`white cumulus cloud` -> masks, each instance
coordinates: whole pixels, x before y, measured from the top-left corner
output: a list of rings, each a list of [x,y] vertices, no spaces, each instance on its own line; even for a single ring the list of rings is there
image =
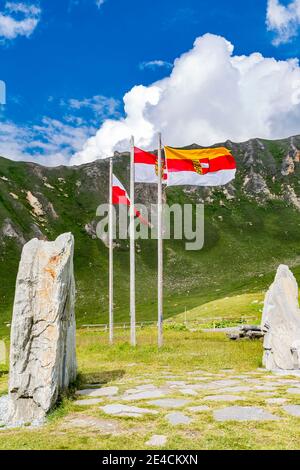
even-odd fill
[[[268,0],[267,11],[267,24],[268,30],[275,33],[275,37],[272,43],[277,46],[288,42],[294,38],[298,34],[300,23],[300,0],[293,0],[287,5],[282,4],[279,0]]]
[[[0,39],[5,40],[12,40],[19,36],[29,37],[36,28],[40,20],[41,12],[41,8],[33,4],[27,4],[20,2],[6,2],[4,9],[0,14]]]
[[[151,69],[153,70],[157,68],[172,68],[172,64],[166,61],[160,60],[154,60],[150,61],[140,62],[139,68],[142,70],[147,69]]]
[[[135,135],[137,145],[147,149],[156,148],[156,132],[162,131],[164,144],[172,146],[183,146],[195,142],[202,145],[209,145],[227,140],[242,141],[256,137],[275,139],[300,133],[300,68],[297,58],[279,62],[273,58],[265,58],[260,53],[238,56],[233,54],[234,46],[223,37],[207,34],[202,37],[197,38],[192,49],[177,59],[169,76],[148,86],[134,86],[124,97],[124,118],[105,120],[95,135],[87,140],[82,149],[71,158],[71,164],[78,164],[113,155],[113,151],[128,150],[130,136]]]

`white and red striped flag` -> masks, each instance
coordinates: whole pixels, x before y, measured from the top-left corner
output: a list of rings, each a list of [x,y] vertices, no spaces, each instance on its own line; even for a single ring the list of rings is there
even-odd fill
[[[158,178],[158,156],[135,147],[134,150],[135,177],[135,183],[153,183],[157,184]],[[163,183],[167,183],[167,174],[164,162],[164,160],[162,164],[163,172]]]
[[[113,175],[112,180],[112,204],[117,205],[125,205],[129,207],[130,207],[131,204],[130,199],[126,190],[122,184],[119,180],[115,175]],[[138,217],[141,222],[145,225],[150,226],[149,222],[144,218],[142,216],[140,212],[135,208],[134,209],[134,213],[136,217]]]

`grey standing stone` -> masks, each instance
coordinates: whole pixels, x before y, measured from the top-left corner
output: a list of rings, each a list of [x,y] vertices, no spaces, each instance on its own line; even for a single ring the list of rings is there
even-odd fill
[[[279,420],[280,418],[260,408],[256,407],[247,407],[234,406],[228,407],[222,409],[216,410],[213,413],[216,421],[270,421]]]
[[[281,369],[286,370],[300,369],[300,312],[298,300],[298,286],[295,278],[287,266],[281,264],[277,271],[274,281],[266,295],[265,299],[261,325],[262,330],[265,334],[264,341],[264,347],[263,364],[267,370],[274,370]]]
[[[17,279],[11,334],[10,374],[9,387],[10,404],[9,411],[9,423],[16,426],[28,423],[42,422],[46,414],[53,406],[57,400],[60,393],[76,380],[76,359],[75,336],[76,330],[74,309],[75,299],[75,286],[73,268],[74,239],[71,233],[60,235],[53,243],[34,239],[27,243],[23,248]]]

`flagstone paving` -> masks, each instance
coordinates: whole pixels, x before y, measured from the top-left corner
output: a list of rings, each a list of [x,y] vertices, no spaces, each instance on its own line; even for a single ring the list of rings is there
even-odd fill
[[[300,371],[292,370],[280,370],[272,372],[276,375],[281,376],[290,376],[299,377],[300,379]]]
[[[290,415],[296,417],[300,417],[300,405],[285,405],[287,406],[283,406],[284,411],[288,413]]]
[[[122,397],[122,400],[127,401],[135,401],[148,399],[165,397],[168,393],[166,391],[156,390],[150,390],[148,391],[141,391],[143,392],[129,394]]]
[[[231,387],[226,387],[221,390],[224,392],[233,393],[250,392],[253,390],[253,387],[249,386],[233,386]]]
[[[193,396],[198,396],[198,393],[194,390],[190,388],[185,388],[183,389],[178,389],[179,392],[184,395]]]
[[[245,397],[234,395],[213,395],[211,396],[205,396],[203,399],[203,400],[208,401],[226,401],[224,402],[240,401],[245,400]]]
[[[266,403],[270,405],[281,405],[287,402],[287,399],[283,398],[269,398],[265,400]]]
[[[300,388],[289,388],[287,391],[288,393],[293,394],[300,394]]]
[[[170,424],[174,426],[179,425],[189,424],[192,420],[191,418],[180,412],[173,412],[175,413],[170,413],[166,415],[166,418]]]
[[[79,390],[76,393],[76,395],[95,397],[113,396],[118,394],[119,388],[114,386],[110,387],[106,387],[94,389],[94,388]]]
[[[146,402],[149,404],[157,407],[164,408],[179,408],[184,406],[189,403],[189,400],[182,399],[178,399],[166,398],[167,399],[163,399]]]
[[[149,409],[136,407],[134,406],[129,406],[121,404],[111,404],[113,405],[108,405],[101,407],[105,414],[117,416],[136,417],[140,417],[146,414],[154,414],[152,415],[158,414],[158,411]]]
[[[187,410],[188,411],[194,413],[196,413],[210,411],[210,407],[206,405],[201,405],[199,406],[188,407]]]
[[[167,384],[168,385],[172,386],[170,387],[175,387],[179,386],[180,387],[184,387],[186,386],[186,382],[184,381],[168,381]]]
[[[285,419],[285,415],[300,418],[300,405],[292,403],[297,399],[291,395],[300,395],[300,378],[292,378],[292,374],[282,375],[273,375],[264,371],[246,372],[240,375],[235,371],[225,371],[215,374],[202,372],[198,370],[176,375],[169,373],[162,373],[160,378],[155,380],[150,374],[146,373],[134,379],[129,379],[117,382],[118,386],[93,388],[96,384],[87,384],[86,389],[76,392],[77,396],[87,397],[74,402],[77,408],[81,406],[90,406],[92,414],[96,414],[96,410],[102,414],[101,418],[81,415],[76,419],[69,420],[68,426],[94,429],[107,434],[117,434],[123,431],[114,422],[109,420],[109,416],[114,417],[117,423],[127,423],[124,418],[139,419],[142,426],[142,418],[148,415],[151,417],[151,430],[153,434],[144,445],[148,447],[159,448],[167,446],[168,436],[163,434],[159,434],[159,423],[162,417],[171,426],[184,426],[187,432],[192,432],[200,413],[208,413],[216,422],[233,421],[276,421]],[[243,401],[243,406],[227,406],[232,402]],[[138,405],[146,399],[147,408]],[[127,401],[131,404],[121,403]],[[180,411],[174,410],[181,407]],[[106,420],[103,415],[108,415]],[[97,407],[100,402],[102,406]]]
[[[154,448],[166,446],[167,441],[167,436],[161,435],[154,435],[146,442],[146,446],[151,447],[156,447]]]
[[[101,433],[117,435],[121,433],[120,424],[117,422],[106,420],[101,419],[90,416],[81,415],[81,416],[69,419],[65,422],[64,426],[70,428],[70,427],[77,428],[85,428],[89,430],[101,431]]]
[[[234,407],[228,407],[221,409],[213,411],[214,419],[217,421],[270,421],[279,420],[280,418],[268,412],[261,408],[248,406],[246,407],[232,406]]]
[[[88,399],[78,400],[74,402],[74,405],[83,406],[92,406],[103,402],[103,399],[99,398],[92,398]]]

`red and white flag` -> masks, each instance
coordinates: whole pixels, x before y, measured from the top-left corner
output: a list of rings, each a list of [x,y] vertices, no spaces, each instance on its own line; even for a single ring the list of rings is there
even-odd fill
[[[130,200],[128,195],[124,187],[117,177],[113,174],[112,181],[112,203],[115,205],[125,205],[130,206]]]
[[[157,183],[158,179],[158,157],[155,155],[135,147],[134,150],[135,175],[135,183]],[[163,172],[162,170],[163,183],[166,183],[167,179],[167,174],[164,161],[162,163]]]
[[[125,205],[129,207],[131,204],[130,199],[127,192],[122,184],[119,180],[115,175],[113,175],[112,180],[112,203],[115,205]],[[134,212],[136,217],[138,217],[141,222],[145,225],[150,226],[149,222],[144,218],[142,216],[140,212],[134,208]]]

